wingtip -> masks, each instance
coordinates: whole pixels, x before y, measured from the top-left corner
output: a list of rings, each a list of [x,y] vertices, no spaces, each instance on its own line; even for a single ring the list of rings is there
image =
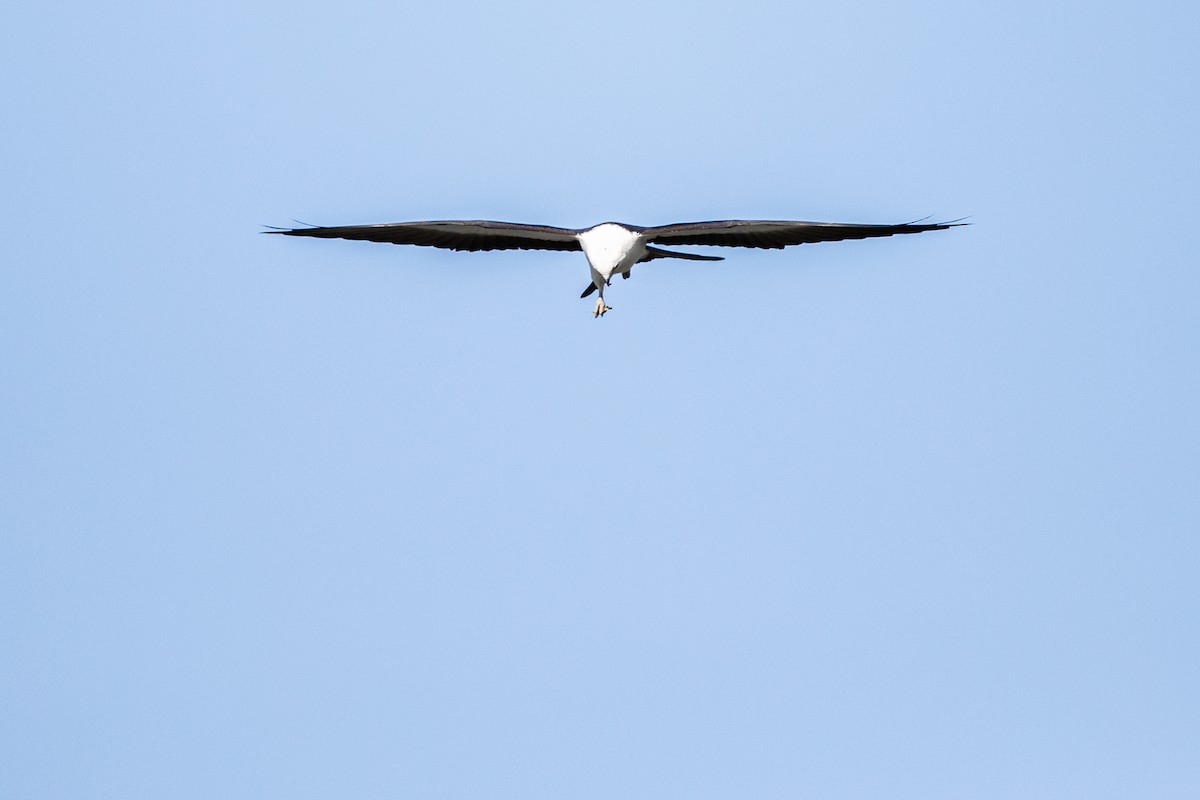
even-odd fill
[[[290,234],[294,234],[299,231],[320,229],[321,226],[297,220],[292,220],[300,227],[292,228],[286,228],[277,226],[265,225],[261,226],[268,229],[258,233]]]
[[[932,215],[904,224],[910,226],[927,226],[937,229],[944,229],[952,227],[965,226],[973,224],[965,221],[971,218],[970,215],[947,221],[931,222],[926,221],[932,219]]]

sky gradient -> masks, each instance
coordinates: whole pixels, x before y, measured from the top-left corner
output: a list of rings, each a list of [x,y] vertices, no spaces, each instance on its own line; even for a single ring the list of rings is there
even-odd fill
[[[1161,1],[1101,12],[1083,3],[745,4],[701,13],[684,5],[214,3],[31,4],[11,10],[0,34],[3,151],[0,162],[0,680],[0,797],[91,798],[1193,798],[1200,789],[1200,486],[1198,199],[1197,11]],[[724,263],[657,261],[612,286],[607,317],[593,321],[581,253],[470,253],[257,235],[262,226],[485,218],[579,227],[610,219],[644,225],[726,217],[898,223],[970,215],[972,227],[889,239],[762,251],[723,249]]]

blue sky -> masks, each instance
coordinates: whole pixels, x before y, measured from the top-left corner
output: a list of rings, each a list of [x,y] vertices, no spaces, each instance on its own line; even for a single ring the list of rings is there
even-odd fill
[[[708,10],[682,4],[129,4],[14,7],[0,33],[2,122],[0,283],[0,795],[7,797],[1009,798],[1194,797],[1200,784],[1198,359],[1196,10],[1180,2],[1104,10],[1080,3],[745,4]],[[592,320],[579,253],[475,253],[258,236],[259,226],[481,217],[579,227],[610,219],[646,225],[729,217],[897,223],[927,215],[976,223],[950,232],[766,252],[729,250],[723,263],[656,262],[613,286],[605,319]]]

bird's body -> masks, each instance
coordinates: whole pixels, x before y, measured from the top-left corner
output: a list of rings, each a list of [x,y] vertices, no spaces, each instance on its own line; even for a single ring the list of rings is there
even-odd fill
[[[284,235],[335,238],[428,246],[457,250],[539,249],[583,252],[588,260],[592,280],[580,297],[599,291],[594,316],[600,317],[610,309],[604,302],[604,289],[615,274],[628,278],[635,264],[661,258],[714,261],[722,257],[664,250],[652,244],[706,245],[780,249],[795,244],[879,237],[944,229],[964,223],[910,223],[883,225],[782,221],[727,220],[723,221],[684,223],[644,228],[610,221],[582,229],[488,221],[432,221],[334,227],[310,227],[267,231]]]
[[[616,273],[624,274],[636,263],[647,255],[646,244],[642,235],[636,231],[616,223],[603,223],[579,233],[577,237],[588,261],[595,281],[597,276],[606,282]]]
[[[603,290],[614,274],[629,275],[633,265],[646,256],[646,244],[639,233],[617,223],[602,223],[578,234],[578,239],[590,266],[592,282],[585,290],[584,295],[590,294],[593,289],[599,290],[594,316],[599,317],[609,310],[603,299]]]

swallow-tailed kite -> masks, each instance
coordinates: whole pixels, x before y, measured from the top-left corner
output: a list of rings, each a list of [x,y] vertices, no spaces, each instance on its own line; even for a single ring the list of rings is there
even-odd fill
[[[718,261],[723,257],[666,250],[653,245],[710,245],[778,249],[799,244],[879,237],[946,229],[963,223],[957,221],[944,223],[860,224],[787,221],[725,220],[644,227],[608,222],[581,229],[491,221],[430,221],[330,227],[318,226],[267,231],[283,235],[343,239],[426,246],[462,251],[522,249],[583,251],[590,265],[591,281],[580,297],[599,291],[593,315],[598,318],[611,309],[604,303],[604,290],[615,273],[629,279],[633,265],[661,258]]]

